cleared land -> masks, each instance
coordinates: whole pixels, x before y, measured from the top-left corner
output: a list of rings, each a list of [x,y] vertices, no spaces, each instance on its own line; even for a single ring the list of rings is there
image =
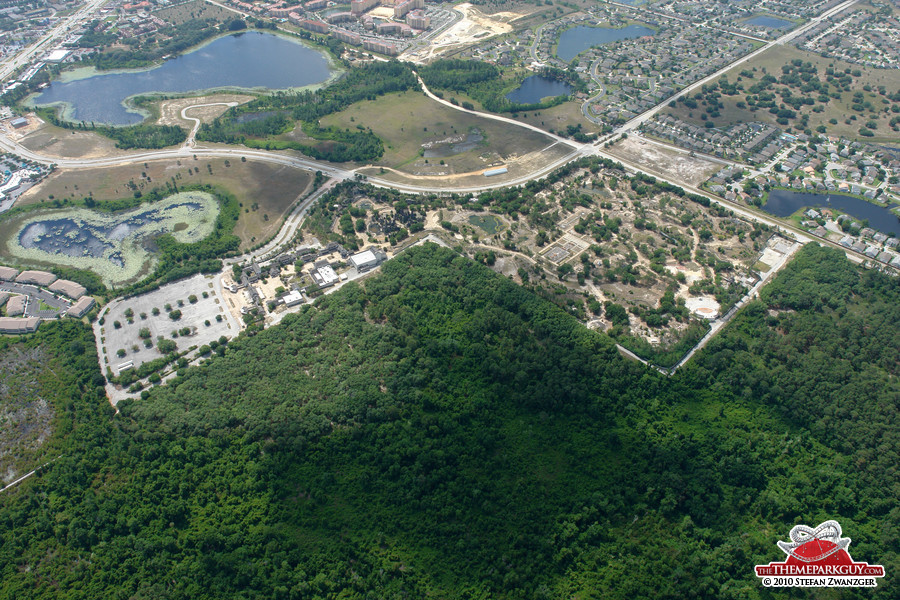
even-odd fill
[[[617,143],[608,149],[609,153],[639,165],[646,170],[661,175],[666,176],[691,185],[696,186],[707,180],[710,176],[720,169],[722,165],[697,157],[691,157],[689,153],[666,149],[639,137],[633,136]]]
[[[374,164],[397,169],[415,175],[449,175],[482,170],[495,164],[513,160],[544,148],[553,142],[548,136],[514,126],[475,116],[443,106],[420,93],[412,91],[386,95],[375,100],[356,103],[345,110],[322,119],[322,124],[352,129],[357,126],[369,127],[385,142],[385,155]],[[420,155],[424,144],[433,144],[434,148],[451,146],[446,140],[475,130],[485,138],[468,150],[448,156],[427,159]]]
[[[830,66],[842,74],[847,68],[854,74],[852,90],[840,92],[841,100],[833,99],[825,104],[822,112],[816,113],[812,109],[822,103],[804,106],[797,115],[809,114],[809,127],[814,130],[820,125],[824,125],[828,135],[878,142],[895,142],[898,134],[890,129],[889,122],[897,113],[884,112],[883,96],[877,94],[878,86],[884,86],[891,95],[900,88],[900,69],[876,69],[829,58],[791,46],[776,46],[751,61],[734,68],[726,74],[729,82],[740,82],[746,90],[756,83],[767,73],[777,78],[782,77],[782,67],[796,60],[810,63],[816,67],[819,78],[824,81],[826,71]],[[722,95],[720,102],[725,106],[720,112],[721,116],[713,119],[717,126],[727,126],[735,123],[756,121],[777,124],[777,116],[762,108],[753,112],[746,108],[740,108],[736,105],[745,100],[746,92],[731,96]],[[700,126],[704,123],[700,118],[704,111],[703,105],[692,110],[679,102],[676,109],[667,109],[669,113],[684,121]],[[863,92],[865,100],[871,101],[878,113],[859,112],[852,109],[854,92]],[[858,134],[863,124],[871,120],[877,121],[878,126],[874,137],[863,137]],[[753,79],[741,78],[742,71],[751,71],[754,75]],[[844,121],[853,116],[857,117],[848,124]],[[814,92],[809,95],[815,100],[819,94]],[[864,86],[870,86],[872,91],[864,91]],[[798,119],[790,125],[800,124]],[[830,123],[833,118],[838,123]]]
[[[241,204],[241,215],[234,232],[242,239],[242,248],[247,248],[275,233],[278,229],[282,218],[296,200],[308,190],[313,176],[307,171],[290,167],[250,161],[218,159],[202,160],[185,159],[173,161],[157,161],[134,165],[76,170],[59,170],[20,198],[16,205],[26,205],[62,199],[91,196],[98,201],[112,200],[132,195],[136,191],[146,191],[173,181],[180,186],[193,183],[216,185],[234,194]]]
[[[99,158],[123,153],[117,149],[114,141],[110,139],[93,132],[69,130],[49,124],[36,117],[30,117],[29,120],[34,120],[36,126],[29,133],[18,140],[25,148],[51,157],[70,158]]]

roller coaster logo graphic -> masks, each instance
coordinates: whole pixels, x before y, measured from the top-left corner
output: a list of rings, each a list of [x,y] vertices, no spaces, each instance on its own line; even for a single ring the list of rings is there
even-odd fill
[[[755,567],[756,574],[765,587],[877,587],[877,578],[884,577],[884,566],[853,561],[847,549],[851,542],[850,538],[842,537],[841,525],[836,520],[828,520],[814,528],[804,525],[795,525],[789,533],[790,542],[778,541],[777,546],[788,556],[784,562],[773,562]]]

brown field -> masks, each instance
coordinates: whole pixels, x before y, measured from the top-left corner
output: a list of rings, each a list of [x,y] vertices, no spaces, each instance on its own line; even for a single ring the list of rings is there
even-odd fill
[[[551,108],[533,112],[519,113],[518,118],[522,121],[541,128],[563,133],[569,125],[576,126],[580,124],[586,133],[598,132],[600,128],[585,117],[581,110],[582,101],[578,100],[572,100]]]
[[[490,177],[483,176],[486,167],[471,171],[449,174],[439,172],[440,166],[434,166],[435,173],[419,173],[413,174],[386,169],[384,173],[377,167],[360,169],[360,173],[403,184],[440,188],[467,187],[475,188],[514,180],[524,177],[547,164],[571,154],[574,149],[561,143],[556,143],[551,146],[540,149],[501,163],[508,168],[508,173]]]
[[[202,183],[219,186],[235,195],[241,203],[241,216],[234,231],[242,240],[242,248],[247,248],[277,232],[282,218],[298,198],[308,191],[312,178],[310,172],[300,169],[251,161],[230,160],[228,167],[225,159],[194,160],[188,159],[157,161],[134,165],[88,169],[71,171],[60,169],[41,184],[27,191],[16,205],[35,204],[53,199],[80,198],[92,194],[94,199],[100,201],[116,199],[132,195],[133,191],[127,184],[133,180],[138,190],[149,190],[173,180],[179,185]]]
[[[68,130],[43,122],[38,119],[41,124],[36,129],[19,140],[24,147],[30,150],[47,156],[65,158],[96,158],[109,156],[123,152],[116,148],[114,141],[93,132]]]
[[[359,125],[369,127],[385,141],[385,155],[373,164],[421,175],[449,175],[482,170],[494,164],[511,160],[546,147],[553,142],[550,138],[539,133],[476,116],[444,106],[416,91],[385,95],[373,101],[359,102],[338,113],[322,118],[321,124],[349,128]],[[443,140],[451,136],[468,133],[475,128],[486,138],[472,149],[455,155],[425,160],[419,155],[422,144]]]

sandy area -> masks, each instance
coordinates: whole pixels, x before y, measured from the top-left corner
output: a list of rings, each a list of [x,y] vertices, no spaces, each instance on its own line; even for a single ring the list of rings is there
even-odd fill
[[[508,33],[513,30],[511,22],[525,15],[511,12],[500,12],[493,15],[486,15],[481,12],[470,3],[464,3],[453,7],[462,14],[463,18],[436,37],[428,48],[401,56],[401,60],[410,60],[416,63],[423,63],[451,50],[486,40],[491,37]]]
[[[721,168],[721,165],[699,157],[692,157],[687,153],[666,149],[652,142],[645,140],[638,136],[632,136],[617,143],[609,149],[609,153],[635,163],[648,170],[683,182],[695,186],[700,184]]]
[[[253,96],[237,94],[217,94],[201,97],[182,98],[162,101],[160,105],[160,116],[155,123],[159,125],[175,125],[190,128],[195,124],[191,121],[186,121],[181,116],[181,110],[187,107],[213,103],[225,103],[236,102],[240,104],[253,100]],[[189,111],[189,116],[199,118],[202,123],[207,123],[224,113],[228,107],[223,104],[195,108]]]

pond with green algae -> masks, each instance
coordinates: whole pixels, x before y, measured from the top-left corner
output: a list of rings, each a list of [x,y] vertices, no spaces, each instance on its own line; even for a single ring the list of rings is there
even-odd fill
[[[101,277],[105,285],[114,286],[133,282],[149,272],[155,262],[155,241],[161,234],[170,234],[177,242],[190,243],[199,241],[212,234],[219,211],[219,203],[213,195],[206,192],[191,191],[174,194],[159,201],[123,211],[107,212],[78,207],[38,211],[15,217],[4,229],[12,232],[5,241],[6,254],[22,264],[40,266],[59,265],[92,271]]]
[[[487,233],[492,235],[502,228],[503,222],[497,217],[494,215],[489,214],[485,215],[472,215],[468,217],[468,222],[473,225],[483,230]]]

